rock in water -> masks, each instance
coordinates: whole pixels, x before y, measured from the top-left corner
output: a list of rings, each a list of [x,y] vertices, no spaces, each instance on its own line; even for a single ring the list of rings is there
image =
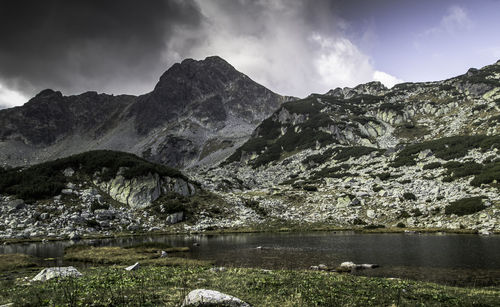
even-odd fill
[[[204,289],[197,289],[190,292],[185,298],[183,302],[182,306],[217,306],[240,307],[251,307],[251,305],[233,296],[222,293],[217,291]]]
[[[139,264],[137,261],[135,264],[125,268],[125,270],[129,271],[136,270],[139,268]]]
[[[79,277],[83,275],[77,269],[72,266],[68,266],[70,267],[56,267],[46,268],[44,269],[31,280],[34,281],[44,281],[49,280],[55,278],[76,277]]]

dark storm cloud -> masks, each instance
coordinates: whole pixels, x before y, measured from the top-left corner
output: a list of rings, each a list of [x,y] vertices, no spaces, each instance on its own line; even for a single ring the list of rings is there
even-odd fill
[[[199,27],[202,17],[197,6],[193,1],[177,0],[134,1],[130,0],[54,0],[40,1],[18,0],[7,0],[0,3],[0,81],[11,88],[32,95],[34,91],[49,87],[72,93],[93,89],[128,92],[138,92],[146,88],[151,89],[159,76],[167,67],[163,59],[163,53],[172,31],[178,28],[186,29]]]

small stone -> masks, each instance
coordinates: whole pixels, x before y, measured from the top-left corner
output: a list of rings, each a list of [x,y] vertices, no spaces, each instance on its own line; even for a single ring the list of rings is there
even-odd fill
[[[67,168],[63,171],[63,175],[67,177],[72,177],[75,172],[72,168]]]
[[[209,270],[212,272],[223,272],[227,271],[226,267],[214,267]]]
[[[66,189],[62,189],[61,192],[62,194],[69,195],[73,194],[73,190],[72,189],[68,189],[68,188]]]
[[[135,263],[135,264],[125,268],[125,270],[130,271],[137,270],[139,267],[140,266],[138,262]]]

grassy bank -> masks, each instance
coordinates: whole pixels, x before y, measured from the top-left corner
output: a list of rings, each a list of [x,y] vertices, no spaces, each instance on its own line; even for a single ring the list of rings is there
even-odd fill
[[[86,305],[101,306],[121,306],[125,305],[156,306],[178,306],[188,292],[197,288],[213,289],[236,296],[255,306],[497,306],[500,299],[500,289],[494,288],[468,289],[443,286],[429,283],[387,279],[383,278],[370,278],[316,271],[288,271],[284,270],[268,271],[258,269],[234,268],[221,272],[212,272],[208,266],[186,266],[145,266],[136,271],[129,272],[118,266],[88,268],[80,271],[85,275],[80,278],[21,285],[13,283],[0,285],[0,304],[12,302],[16,305],[47,306],[51,305],[78,306]]]

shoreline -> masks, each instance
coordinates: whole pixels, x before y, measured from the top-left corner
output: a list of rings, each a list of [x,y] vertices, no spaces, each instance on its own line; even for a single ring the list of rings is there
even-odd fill
[[[234,234],[257,233],[283,233],[287,232],[291,233],[306,232],[353,232],[359,234],[388,234],[401,233],[424,234],[436,234],[440,233],[447,234],[464,234],[484,236],[476,230],[468,229],[423,228],[379,228],[371,229],[348,227],[331,227],[327,226],[313,227],[299,227],[266,227],[262,228],[258,227],[252,227],[225,229],[201,231],[163,231],[127,233],[121,232],[113,234],[93,235],[83,235],[77,240],[72,240],[67,237],[43,237],[21,238],[12,238],[0,239],[0,244],[7,245],[14,244],[43,242],[66,241],[96,240],[107,239],[131,237],[160,236],[187,235],[211,235]],[[491,233],[488,235],[499,235],[500,231]]]

